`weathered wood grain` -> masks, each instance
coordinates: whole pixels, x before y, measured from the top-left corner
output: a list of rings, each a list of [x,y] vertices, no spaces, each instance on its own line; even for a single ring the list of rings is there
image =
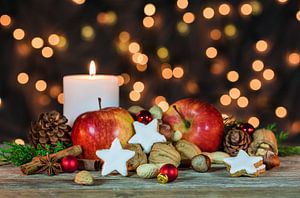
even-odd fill
[[[73,181],[75,174],[62,174],[50,177],[46,175],[35,175],[27,176],[23,175],[19,169],[10,165],[0,166],[0,197],[89,197],[150,197],[154,198],[161,197],[246,197],[300,197],[300,156],[296,157],[289,157],[281,158],[281,167],[272,170],[259,177],[255,178],[244,177],[236,178],[229,177],[223,166],[214,166],[210,172],[206,173],[198,173],[191,170],[180,170],[178,179],[174,182],[165,185],[157,183],[155,179],[146,180],[140,178],[133,174],[128,177],[122,177],[118,175],[104,177],[100,176],[100,172],[92,172],[96,180],[95,185],[91,186],[83,186],[75,184]]]

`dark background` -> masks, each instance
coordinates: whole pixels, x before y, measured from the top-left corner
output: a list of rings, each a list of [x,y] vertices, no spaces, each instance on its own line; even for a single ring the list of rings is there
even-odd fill
[[[0,141],[16,138],[26,138],[30,122],[42,112],[55,109],[62,112],[63,105],[58,102],[57,97],[62,90],[62,79],[65,74],[88,74],[88,65],[91,59],[96,59],[98,73],[120,75],[120,80],[125,77],[125,83],[120,88],[120,105],[127,108],[132,105],[141,105],[147,108],[154,104],[156,96],[164,96],[169,104],[184,97],[196,97],[214,104],[222,113],[231,114],[241,120],[247,120],[254,116],[260,120],[260,126],[275,122],[280,128],[290,132],[290,143],[299,144],[300,124],[300,69],[299,64],[300,36],[300,0],[230,1],[204,1],[190,0],[187,8],[179,9],[174,0],[147,1],[137,0],[86,0],[82,5],[70,0],[0,0],[0,14],[2,23],[5,23],[3,15],[7,15],[12,19],[10,24],[0,24]],[[137,42],[141,48],[140,52],[148,56],[147,70],[140,73],[132,59],[132,55],[128,50],[128,45],[132,42]],[[220,104],[220,97],[234,87],[238,88],[243,96],[248,97],[249,103],[244,109],[239,107],[235,98],[227,106]],[[156,8],[153,27],[145,28],[142,21],[145,17],[144,8],[147,3],[153,3]],[[185,70],[182,78],[164,79],[161,74],[167,62],[172,70],[179,65]],[[42,48],[38,49],[32,48],[31,41],[35,37],[41,37],[44,41],[44,46],[52,47],[54,54],[49,58],[42,57]],[[128,97],[136,81],[144,82],[145,88],[138,101],[133,101]],[[50,34],[56,34],[65,38],[67,43],[64,47],[53,46],[47,41]],[[263,84],[257,92],[249,88],[249,82],[256,77]],[[230,6],[230,13],[224,17],[217,11],[223,2]],[[264,70],[257,72],[253,70],[252,63],[257,59],[264,62]],[[227,73],[232,70],[238,71],[239,80],[231,83],[227,78]],[[190,24],[183,23],[183,15],[187,12],[192,12],[196,19]],[[44,80],[47,84],[47,89],[41,92],[35,89],[36,80]],[[258,40],[265,40],[268,45],[267,50],[260,52],[255,47]],[[25,37],[20,40],[14,39],[13,32],[18,28],[25,30]],[[209,6],[215,11],[212,19],[206,19],[203,15],[203,10]],[[275,115],[275,108],[283,106],[288,112],[282,119]],[[18,74],[25,72],[30,78],[26,84],[20,84],[17,79]],[[159,58],[156,51],[161,47],[166,47],[169,53],[167,58]],[[265,69],[272,69],[275,75],[272,80],[264,80],[263,73]],[[218,52],[216,57],[208,58],[205,51],[209,47],[214,47]],[[240,8],[245,4],[249,4],[252,10],[248,16],[243,15]],[[86,26],[91,27],[94,32],[91,37],[82,35],[82,29]],[[220,38],[211,39],[210,32],[216,28],[221,34]],[[131,36],[128,41],[119,38],[120,33],[125,31]],[[236,27],[236,33],[232,35],[226,33],[226,27]],[[129,74],[130,82],[126,81]]]

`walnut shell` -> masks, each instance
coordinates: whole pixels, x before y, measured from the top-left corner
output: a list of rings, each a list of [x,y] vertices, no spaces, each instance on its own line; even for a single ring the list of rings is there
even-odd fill
[[[75,176],[75,180],[74,178],[75,183],[85,185],[92,185],[94,183],[94,179],[91,173],[85,170],[78,172]]]
[[[180,165],[181,158],[179,153],[171,143],[155,143],[153,146],[149,156],[149,162],[155,164],[172,164],[177,167]]]
[[[205,155],[201,154],[199,155],[198,155],[194,157],[193,158],[191,162],[192,167],[195,171],[200,172],[207,172],[211,167],[211,161],[209,157]]]
[[[129,144],[124,148],[135,152],[135,155],[131,159],[127,161],[127,165],[128,171],[132,171],[137,169],[136,168],[143,164],[146,164],[147,162],[147,155],[143,152],[142,147],[138,144]]]
[[[142,164],[144,165],[140,165],[136,170],[138,176],[144,178],[148,179],[149,178],[153,178],[157,177],[157,176],[159,173],[160,169],[158,165],[152,164]]]
[[[194,144],[188,141],[184,140],[179,140],[175,145],[176,150],[180,153],[181,157],[181,160],[190,160],[195,156],[201,154],[201,150]]]

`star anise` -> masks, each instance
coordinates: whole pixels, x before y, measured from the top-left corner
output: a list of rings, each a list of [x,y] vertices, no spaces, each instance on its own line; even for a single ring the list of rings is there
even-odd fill
[[[47,172],[47,173],[49,176],[54,175],[56,175],[62,172],[62,168],[60,164],[61,163],[58,163],[56,158],[54,157],[50,157],[48,153],[45,157],[42,157],[39,159],[42,164],[41,168],[36,172],[38,173],[42,173]]]

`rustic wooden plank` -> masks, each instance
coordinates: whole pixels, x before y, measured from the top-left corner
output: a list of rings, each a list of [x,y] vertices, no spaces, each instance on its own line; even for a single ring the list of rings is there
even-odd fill
[[[62,174],[50,177],[46,175],[36,175],[26,176],[22,174],[18,168],[10,165],[0,166],[0,197],[9,197],[14,196],[31,197],[35,196],[52,197],[56,196],[65,197],[77,196],[102,197],[166,197],[224,197],[230,197],[234,196],[241,197],[299,197],[300,191],[300,156],[296,157],[289,157],[281,158],[281,167],[272,170],[259,177],[255,178],[244,177],[236,178],[229,177],[223,166],[214,166],[210,172],[206,173],[198,173],[192,170],[180,170],[178,179],[174,182],[165,185],[157,183],[155,179],[144,180],[132,174],[128,177],[124,177],[117,175],[104,177],[100,176],[100,172],[91,172],[96,180],[95,185],[91,186],[83,186],[75,184],[73,180],[75,173],[71,174]]]

